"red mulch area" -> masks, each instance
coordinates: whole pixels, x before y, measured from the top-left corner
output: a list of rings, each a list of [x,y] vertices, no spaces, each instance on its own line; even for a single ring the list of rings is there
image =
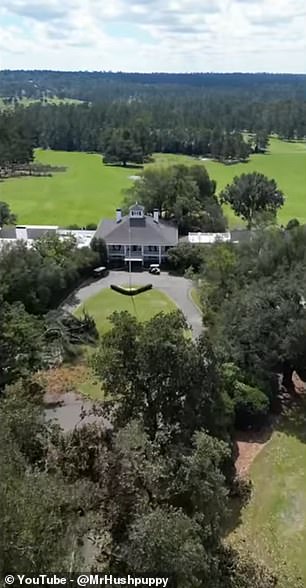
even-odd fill
[[[251,465],[255,458],[265,446],[270,439],[273,431],[272,427],[268,427],[258,432],[239,432],[236,436],[236,441],[238,449],[238,456],[235,465],[238,476],[243,477],[247,477]]]

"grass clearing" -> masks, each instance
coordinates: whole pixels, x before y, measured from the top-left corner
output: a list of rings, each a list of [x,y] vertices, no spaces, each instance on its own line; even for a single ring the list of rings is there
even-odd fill
[[[28,224],[52,224],[66,226],[72,224],[84,225],[91,222],[99,222],[102,217],[113,218],[115,214],[115,207],[122,202],[122,190],[132,185],[132,180],[128,179],[132,173],[131,169],[103,165],[101,155],[72,152],[50,151],[36,150],[36,160],[45,164],[67,167],[67,171],[55,173],[52,177],[25,177],[8,179],[0,184],[0,199],[9,203],[12,209],[18,216],[18,222]]]
[[[0,200],[8,202],[18,217],[18,222],[29,224],[54,224],[65,226],[72,224],[84,225],[91,222],[98,222],[102,218],[114,218],[115,208],[122,203],[123,191],[132,185],[131,176],[141,174],[141,168],[128,168],[107,166],[103,164],[100,154],[93,154],[45,150],[37,149],[35,158],[42,163],[67,167],[67,171],[56,173],[50,178],[29,177],[13,178],[0,183]],[[292,218],[298,218],[302,223],[306,223],[306,143],[282,141],[271,137],[269,153],[265,155],[252,155],[249,162],[231,165],[226,165],[209,160],[204,162],[188,156],[168,154],[154,154],[155,161],[147,166],[169,165],[177,163],[205,165],[211,177],[217,181],[218,192],[237,175],[257,171],[275,179],[286,196],[286,202],[278,216],[279,223],[284,224]],[[225,211],[231,227],[243,226],[243,222],[227,207]]]
[[[250,471],[250,475],[254,485],[253,497],[242,513],[242,522],[230,536],[230,541],[237,544],[242,543],[252,551],[260,559],[273,568],[283,567],[291,575],[301,576],[306,587],[306,425],[305,412],[301,415],[301,406],[295,411],[290,413],[290,417],[286,418],[278,429],[274,432],[270,441],[254,461]],[[287,584],[285,588],[294,588],[295,584],[293,579],[291,584]]]
[[[274,178],[286,197],[285,205],[278,214],[278,220],[280,224],[286,224],[291,218],[298,218],[302,223],[306,223],[306,143],[282,141],[274,137],[270,139],[269,152],[265,155],[260,154],[252,155],[247,163],[242,163],[231,165],[227,165],[209,160],[203,162],[210,176],[217,181],[217,192],[219,193],[227,184],[232,182],[234,177],[243,173],[250,173],[257,171],[264,174],[270,178]],[[191,157],[162,154],[156,154],[155,163],[163,165],[177,163],[191,164],[197,162],[201,164],[202,162]],[[229,207],[226,207],[225,212],[231,227],[243,226],[243,221],[235,216]]]
[[[147,321],[159,312],[170,312],[177,308],[174,302],[163,293],[156,289],[151,290],[132,297],[123,295],[114,291],[109,288],[106,288],[82,304],[76,311],[76,316],[80,316],[84,310],[94,317],[99,332],[102,334],[111,328],[111,324],[108,318],[114,311],[127,311],[141,321]]]

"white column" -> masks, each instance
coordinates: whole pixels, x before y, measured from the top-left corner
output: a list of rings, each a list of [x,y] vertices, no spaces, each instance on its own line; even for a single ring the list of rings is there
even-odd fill
[[[161,264],[161,246],[159,246],[159,264]]]

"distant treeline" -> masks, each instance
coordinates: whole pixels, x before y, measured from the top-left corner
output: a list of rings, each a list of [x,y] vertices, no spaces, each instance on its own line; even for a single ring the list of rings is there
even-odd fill
[[[79,99],[85,101],[80,104],[63,104],[33,103],[28,106],[17,105],[14,111],[16,122],[30,138],[33,146],[74,151],[108,152],[110,161],[115,153],[115,159],[125,158],[125,154],[133,153],[136,162],[154,151],[209,156],[223,160],[245,160],[251,151],[262,151],[266,148],[268,134],[275,133],[286,140],[303,139],[306,135],[306,125],[305,76],[296,75],[244,74],[142,74],[70,72],[27,71],[1,71],[0,84],[2,95],[9,101],[14,97],[25,97],[39,100],[43,97],[54,96]],[[251,145],[247,141],[244,130],[252,134]],[[119,140],[120,148],[115,148]]]
[[[164,93],[177,95],[177,88],[180,87],[180,94],[191,94],[196,91],[203,94],[212,93],[234,93],[252,95],[270,100],[275,99],[301,99],[306,98],[305,75],[293,74],[276,74],[258,73],[254,74],[234,73],[165,73],[85,72],[65,72],[42,70],[29,71],[25,70],[1,70],[0,75],[1,96],[24,96],[38,99],[50,92],[61,98],[66,97],[88,101],[99,101],[104,98],[113,100],[119,96],[125,98],[132,95],[149,96],[153,93]]]

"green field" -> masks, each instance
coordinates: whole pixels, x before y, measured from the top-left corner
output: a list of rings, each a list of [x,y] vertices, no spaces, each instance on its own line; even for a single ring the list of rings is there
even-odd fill
[[[0,184],[0,199],[9,203],[18,217],[18,222],[29,224],[54,224],[64,226],[75,223],[82,226],[91,222],[97,222],[103,217],[115,217],[115,207],[122,201],[122,190],[133,184],[129,177],[134,170],[102,165],[101,155],[93,154],[37,150],[36,155],[37,160],[43,163],[67,167],[67,171],[55,173],[51,178],[35,177],[12,178]]]
[[[10,179],[0,183],[0,199],[9,203],[12,209],[18,216],[18,222],[32,224],[58,224],[64,226],[75,223],[82,226],[91,222],[98,222],[101,217],[113,218],[117,206],[122,202],[123,190],[132,185],[131,175],[136,175],[140,173],[139,169],[106,166],[102,164],[101,156],[94,154],[36,150],[36,159],[44,163],[68,167],[66,172],[54,174],[52,178],[39,178],[27,177]],[[216,179],[218,192],[237,175],[246,172],[259,171],[271,178],[275,178],[286,197],[285,205],[279,214],[279,222],[284,223],[295,217],[306,224],[306,145],[302,143],[285,142],[272,137],[269,154],[263,155],[253,155],[248,163],[231,165],[226,165],[211,161],[203,162],[212,178]],[[156,154],[155,163],[147,165],[168,165],[176,162],[191,164],[199,161],[190,157],[162,154]],[[228,208],[226,212],[232,227],[244,224]]]
[[[285,204],[279,213],[278,220],[280,224],[285,223],[292,218],[298,218],[301,222],[306,223],[306,144],[304,143],[282,141],[276,138],[271,138],[269,149],[269,153],[262,155],[252,155],[249,162],[231,165],[226,165],[216,162],[207,160],[203,162],[207,169],[211,177],[217,181],[217,191],[219,192],[238,175],[255,171],[261,172],[270,178],[274,178],[284,193],[286,200]],[[179,161],[182,163],[194,162],[194,159],[184,156],[167,155],[163,154],[156,157],[156,161],[165,164],[170,164]],[[225,212],[231,226],[243,226],[242,221],[236,217],[230,208],[226,208]]]
[[[254,554],[267,564],[275,568],[283,568],[290,575],[303,577],[303,585],[306,586],[306,439],[306,421],[304,416],[295,428],[285,426],[274,432],[270,441],[257,457],[252,465],[250,474],[254,485],[254,490],[252,499],[242,514],[242,524],[231,534],[231,540],[235,543],[243,542]],[[292,579],[292,583],[285,584],[283,588],[295,588],[296,584]]]
[[[150,319],[156,314],[160,312],[169,312],[177,308],[174,302],[163,293],[156,289],[151,290],[132,297],[120,294],[108,288],[106,288],[82,304],[76,311],[76,315],[80,316],[84,310],[94,317],[98,329],[101,334],[105,332],[111,327],[108,317],[115,311],[127,311],[141,321],[145,321]]]

